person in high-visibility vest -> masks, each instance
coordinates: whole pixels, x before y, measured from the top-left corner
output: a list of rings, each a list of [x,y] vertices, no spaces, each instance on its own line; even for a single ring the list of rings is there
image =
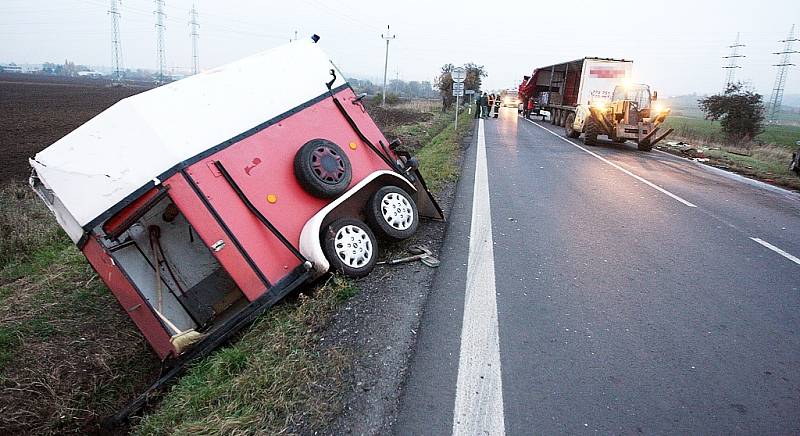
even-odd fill
[[[492,111],[494,110],[495,96],[494,94],[489,94],[488,97],[488,111],[486,115],[487,117],[491,117],[492,115]]]

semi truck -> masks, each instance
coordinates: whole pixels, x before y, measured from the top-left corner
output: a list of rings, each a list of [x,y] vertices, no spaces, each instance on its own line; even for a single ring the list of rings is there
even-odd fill
[[[538,68],[529,76],[524,76],[519,88],[519,95],[525,109],[523,113],[526,117],[535,116],[548,117],[551,123],[565,128],[565,135],[574,139],[584,133],[584,144],[597,145],[598,136],[606,135],[612,141],[620,143],[630,140],[635,141],[640,150],[649,151],[655,143],[665,138],[671,131],[661,132],[659,127],[666,118],[670,110],[657,103],[657,93],[651,91],[648,85],[631,83],[633,62],[631,60],[593,57],[587,57],[575,60]]]

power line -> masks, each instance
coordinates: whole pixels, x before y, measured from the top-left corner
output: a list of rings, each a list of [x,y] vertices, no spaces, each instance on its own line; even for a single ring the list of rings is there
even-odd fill
[[[165,44],[165,32],[166,28],[165,23],[166,14],[164,12],[164,0],[155,0],[156,8],[154,12],[156,16],[157,46],[157,82],[161,83],[165,82],[166,73]]]
[[[190,12],[190,19],[189,24],[191,28],[192,56],[192,75],[199,73],[199,46],[198,48],[199,31],[198,14],[194,3]]]
[[[390,28],[387,24],[387,31],[386,35],[381,34],[381,38],[385,40],[386,42],[385,66],[384,73],[382,103],[382,104],[386,104],[386,88],[387,82],[388,62],[389,42],[397,37],[394,35],[390,35]]]
[[[795,38],[794,33],[795,26],[793,24],[788,36],[785,40],[778,41],[785,43],[783,51],[774,53],[782,57],[779,63],[774,65],[778,67],[777,75],[768,107],[768,122],[773,123],[777,120],[779,114],[780,114],[786,79],[788,72],[788,67],[796,65],[791,63],[790,55],[799,52],[793,50],[793,42],[800,41],[800,39]]]
[[[118,4],[119,0],[111,0],[110,8],[108,12],[112,20],[112,68],[113,72],[112,79],[114,83],[121,83],[123,74],[122,55],[120,31],[120,21],[121,15],[119,11]]]
[[[740,34],[737,32],[736,38],[734,44],[728,47],[732,50],[728,56],[724,56],[723,59],[728,59],[728,65],[722,68],[727,70],[726,79],[726,83],[725,88],[727,89],[734,81],[735,71],[741,67],[737,65],[738,61],[738,58],[742,58],[746,56],[739,54],[739,48],[746,46],[740,43]]]

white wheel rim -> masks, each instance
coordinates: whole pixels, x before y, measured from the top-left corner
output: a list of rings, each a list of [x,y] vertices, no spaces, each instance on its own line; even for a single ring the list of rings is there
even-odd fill
[[[414,218],[413,207],[406,197],[398,193],[391,192],[387,194],[382,198],[380,206],[383,219],[388,225],[395,229],[403,231],[411,227]]]
[[[346,225],[337,231],[335,238],[335,248],[336,254],[343,263],[349,267],[354,268],[360,268],[366,266],[372,258],[373,254],[373,245],[367,233],[362,228],[352,225]]]

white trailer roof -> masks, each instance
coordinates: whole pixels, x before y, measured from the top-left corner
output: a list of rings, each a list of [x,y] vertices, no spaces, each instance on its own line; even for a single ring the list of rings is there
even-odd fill
[[[57,199],[58,210],[54,210],[62,225],[75,240],[75,223],[82,228],[141,188],[158,184],[154,179],[182,162],[326,93],[326,82],[332,80],[329,71],[335,67],[319,46],[309,40],[294,42],[127,98],[122,100],[37,154],[30,162],[45,187],[52,190]],[[347,83],[339,70],[333,88]]]

